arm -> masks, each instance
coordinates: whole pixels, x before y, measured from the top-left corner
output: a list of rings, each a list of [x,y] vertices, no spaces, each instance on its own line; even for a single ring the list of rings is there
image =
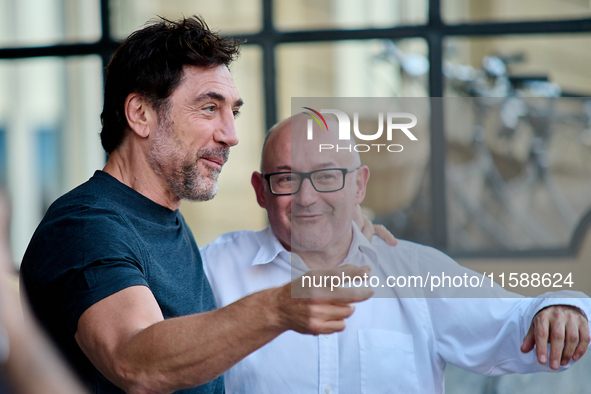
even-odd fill
[[[270,341],[288,329],[310,334],[330,333],[343,330],[345,326],[344,319],[351,315],[354,308],[348,303],[362,301],[372,294],[368,289],[339,289],[338,296],[348,298],[319,298],[323,294],[310,294],[317,298],[291,298],[291,290],[297,280],[284,286],[255,293],[216,311],[164,320],[157,303],[149,289],[143,286],[129,287],[98,302],[85,311],[79,320],[75,337],[81,348],[97,368],[110,380],[130,393],[165,393],[202,384],[217,377],[247,355]],[[356,267],[345,267],[345,272],[350,275],[363,274],[367,270]]]
[[[550,359],[560,361],[566,336],[564,324],[561,331],[559,322],[553,323],[545,315],[571,306],[553,306],[540,310],[539,306],[543,300],[536,298],[505,298],[439,299],[428,299],[438,351],[443,360],[471,371],[485,375],[497,375],[511,373],[527,373],[556,370],[560,367],[548,363],[548,358],[540,358],[547,353],[547,343],[551,344]],[[581,356],[589,343],[585,340],[584,328],[579,327],[580,337],[570,340]],[[573,355],[574,349],[570,351],[565,347],[563,367],[567,366],[569,354]],[[582,315],[558,312],[557,316],[577,318]],[[562,303],[569,303],[571,300],[557,300]],[[536,352],[532,351],[535,343]]]
[[[430,308],[429,315],[437,341],[438,352],[444,360],[477,373],[488,375],[495,375],[507,373],[526,373],[555,370],[560,367],[552,362],[561,361],[564,367],[573,356],[575,361],[583,355],[589,343],[589,329],[586,317],[581,312],[589,314],[591,302],[583,293],[565,291],[545,294],[535,298],[526,298],[510,292],[486,280],[482,287],[437,287],[427,302]],[[483,275],[460,266],[447,256],[431,248],[423,248],[417,258],[424,277],[429,270],[432,275],[461,276],[465,274],[482,278]],[[552,363],[548,364],[547,343],[551,345],[550,358]],[[536,353],[531,352],[535,345]]]

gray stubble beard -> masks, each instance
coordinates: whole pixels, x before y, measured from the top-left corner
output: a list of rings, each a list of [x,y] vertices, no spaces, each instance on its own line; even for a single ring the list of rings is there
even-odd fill
[[[169,187],[174,194],[180,198],[191,201],[209,201],[216,195],[218,188],[217,180],[221,170],[217,168],[211,169],[208,177],[201,174],[198,165],[198,160],[203,157],[209,157],[222,158],[225,163],[229,157],[229,148],[225,147],[212,148],[206,147],[199,149],[194,159],[190,158],[188,154],[182,159],[180,168],[170,168],[179,162],[178,157],[182,151],[182,143],[175,137],[170,120],[165,115],[160,123],[154,143],[148,155],[148,162],[156,174],[164,176]]]

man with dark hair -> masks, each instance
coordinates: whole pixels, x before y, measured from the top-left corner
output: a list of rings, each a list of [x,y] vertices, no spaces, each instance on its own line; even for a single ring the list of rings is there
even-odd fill
[[[139,92],[160,116],[168,111],[169,97],[181,81],[184,66],[189,65],[206,68],[220,66],[228,66],[239,54],[239,42],[229,38],[221,37],[209,30],[203,20],[196,18],[188,18],[175,23],[166,20],[148,26],[131,34],[123,45],[116,50],[106,70],[107,74],[104,96],[104,107],[101,116],[103,126],[101,141],[104,149],[109,154],[121,144],[128,124],[125,113],[125,101],[129,94]]]
[[[243,105],[227,66],[238,51],[236,44],[211,32],[200,18],[190,18],[175,22],[163,20],[135,32],[120,45],[107,69],[101,141],[109,156],[103,171],[97,171],[90,180],[57,200],[50,208],[33,236],[22,263],[22,279],[36,315],[88,385],[97,393],[166,393],[181,389],[194,393],[223,393],[222,373],[250,353],[290,329],[309,334],[329,333],[344,329],[344,320],[354,312],[351,303],[367,299],[373,292],[368,289],[339,289],[340,298],[320,298],[326,293],[314,291],[315,298],[291,298],[292,283],[250,295],[217,311],[210,286],[204,274],[200,255],[190,230],[178,209],[182,200],[209,200],[216,194],[218,174],[228,157],[229,148],[238,143],[233,119]],[[346,266],[342,271],[349,275],[362,275],[368,269]]]

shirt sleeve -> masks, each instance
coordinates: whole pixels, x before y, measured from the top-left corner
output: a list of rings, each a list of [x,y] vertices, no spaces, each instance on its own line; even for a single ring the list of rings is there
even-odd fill
[[[511,373],[528,373],[542,371],[552,371],[547,364],[543,365],[537,362],[535,349],[525,354],[521,352],[520,348],[534,316],[541,310],[552,305],[569,305],[577,307],[588,317],[591,309],[591,300],[583,292],[563,291],[544,294],[540,297],[528,298],[510,292],[489,281],[479,292],[465,293],[465,288],[452,288],[431,294],[426,298],[438,353],[444,361],[479,374],[492,375]],[[444,254],[432,248],[425,248],[418,252],[417,258],[422,270],[453,276],[481,276],[483,275],[463,267]],[[472,298],[465,298],[465,294],[470,294]],[[573,362],[566,366],[559,369],[568,368]]]

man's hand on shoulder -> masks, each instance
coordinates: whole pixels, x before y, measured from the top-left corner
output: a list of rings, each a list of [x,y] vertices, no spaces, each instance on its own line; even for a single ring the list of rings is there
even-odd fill
[[[376,225],[371,222],[368,216],[364,213],[359,205],[357,205],[354,220],[357,225],[364,235],[371,241],[374,234],[381,238],[387,243],[392,246],[397,246],[397,240],[391,232],[387,228],[382,225]]]
[[[588,320],[578,308],[566,305],[555,305],[543,309],[534,316],[529,330],[524,339],[520,350],[525,353],[531,351],[535,346],[538,360],[542,365],[548,361],[547,346],[550,342],[549,366],[555,371],[561,366],[567,365],[571,359],[576,362],[584,355],[590,342],[590,337]]]
[[[345,330],[345,319],[351,316],[355,310],[352,304],[366,300],[372,296],[374,292],[371,288],[361,287],[352,287],[331,286],[337,282],[332,282],[330,278],[353,277],[357,276],[362,277],[369,273],[369,266],[359,267],[351,265],[346,265],[337,268],[324,270],[314,270],[307,272],[304,276],[310,277],[315,283],[326,280],[326,286],[320,287],[306,287],[301,277],[281,287],[273,289],[276,293],[272,298],[276,303],[276,307],[278,324],[283,328],[305,334],[328,334]]]

